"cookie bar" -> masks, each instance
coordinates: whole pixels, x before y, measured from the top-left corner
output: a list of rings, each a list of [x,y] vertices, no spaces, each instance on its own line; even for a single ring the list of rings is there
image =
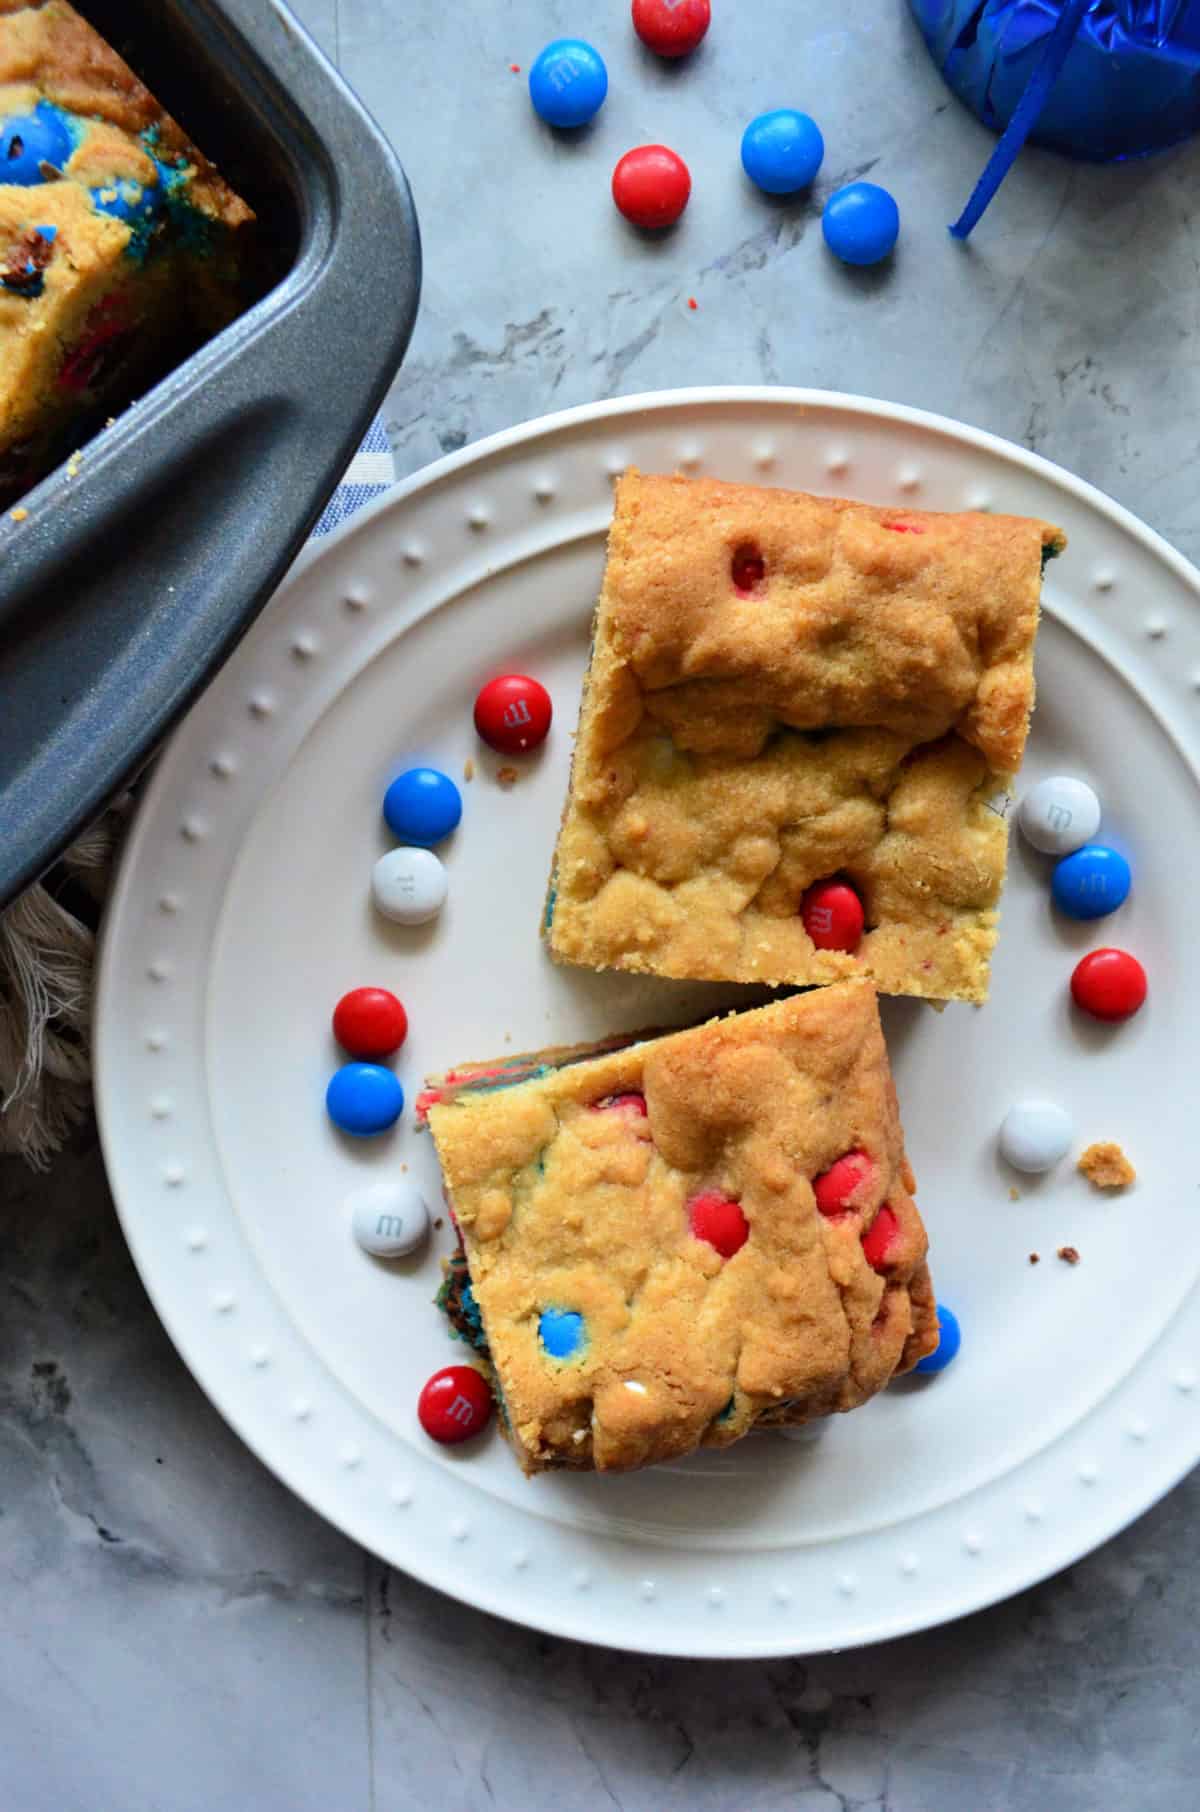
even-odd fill
[[[234,317],[244,305],[252,214],[128,67],[65,0],[0,0],[0,501],[27,488],[107,410],[118,405]]]
[[[466,1067],[434,1082],[423,1099],[463,1246],[449,1267],[441,1304],[494,1378],[506,1433],[527,1474],[553,1468],[628,1470],[739,1439],[754,1427],[792,1425],[858,1406],[937,1346],[937,1328],[926,1255],[873,988],[855,980],[680,1032],[633,1041],[596,1056],[585,1047]]]
[[[558,961],[686,978],[801,985],[865,974],[884,992],[973,1001],[985,999],[1007,849],[1006,786],[1021,762],[1034,692],[1032,662],[1044,560],[1065,544],[1058,528],[1027,518],[877,508],[852,501],[630,471],[619,481],[568,799],[558,842],[543,930]],[[854,948],[829,948],[801,911],[810,890],[829,879],[849,883],[861,901],[866,926]]]

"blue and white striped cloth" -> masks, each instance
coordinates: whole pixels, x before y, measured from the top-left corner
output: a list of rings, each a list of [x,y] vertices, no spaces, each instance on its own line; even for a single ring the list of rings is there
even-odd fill
[[[353,460],[347,469],[312,532],[313,539],[326,535],[395,482],[395,470],[391,449],[381,420],[377,415],[372,422]]]

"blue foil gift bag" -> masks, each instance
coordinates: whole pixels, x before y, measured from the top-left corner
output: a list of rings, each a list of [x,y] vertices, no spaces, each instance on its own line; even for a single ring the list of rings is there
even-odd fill
[[[981,216],[1026,138],[1086,160],[1113,161],[1161,150],[1190,136],[1200,127],[1200,0],[909,0],[929,50],[950,87],[983,122],[1003,136],[954,233],[964,239]]]
[[[1107,162],[1161,149],[1192,135],[1200,125],[1200,0],[1095,0],[1085,6],[1053,84],[1028,135],[1034,141],[1082,158]],[[947,83],[986,125],[1000,131],[1011,121],[1057,23],[1069,8],[1058,0],[910,0],[926,42]]]

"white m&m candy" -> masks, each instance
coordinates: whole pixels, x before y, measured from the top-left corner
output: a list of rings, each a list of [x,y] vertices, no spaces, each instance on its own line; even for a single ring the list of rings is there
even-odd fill
[[[1058,856],[1069,854],[1091,841],[1099,829],[1101,818],[1101,805],[1096,793],[1084,781],[1064,776],[1053,776],[1038,783],[1021,800],[1018,816],[1020,827],[1027,840],[1039,851]]]
[[[1028,1100],[1014,1105],[1003,1119],[998,1138],[1000,1154],[1013,1167],[1029,1174],[1048,1171],[1065,1156],[1074,1138],[1074,1124],[1064,1109],[1053,1103],[1040,1100]]]
[[[415,847],[402,847],[388,852],[375,863],[372,873],[372,897],[377,908],[386,918],[411,927],[435,918],[446,900],[448,883],[445,869],[439,859],[431,850]]]
[[[407,1255],[415,1250],[425,1238],[429,1227],[429,1216],[426,1203],[414,1184],[402,1178],[394,1181],[374,1183],[349,1197],[352,1230],[359,1245],[373,1256],[391,1258]]]

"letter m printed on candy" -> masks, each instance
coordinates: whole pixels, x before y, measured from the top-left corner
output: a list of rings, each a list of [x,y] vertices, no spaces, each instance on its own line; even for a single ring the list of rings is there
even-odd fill
[[[822,934],[830,934],[833,929],[833,913],[831,907],[818,905],[811,909],[810,920],[812,928]]]
[[[454,1397],[446,1412],[448,1417],[462,1425],[468,1425],[474,1420],[476,1413],[475,1408],[465,1396],[460,1393]]]
[[[533,720],[527,701],[523,698],[519,698],[507,706],[503,713],[503,720],[506,725],[513,727],[531,724]]]

